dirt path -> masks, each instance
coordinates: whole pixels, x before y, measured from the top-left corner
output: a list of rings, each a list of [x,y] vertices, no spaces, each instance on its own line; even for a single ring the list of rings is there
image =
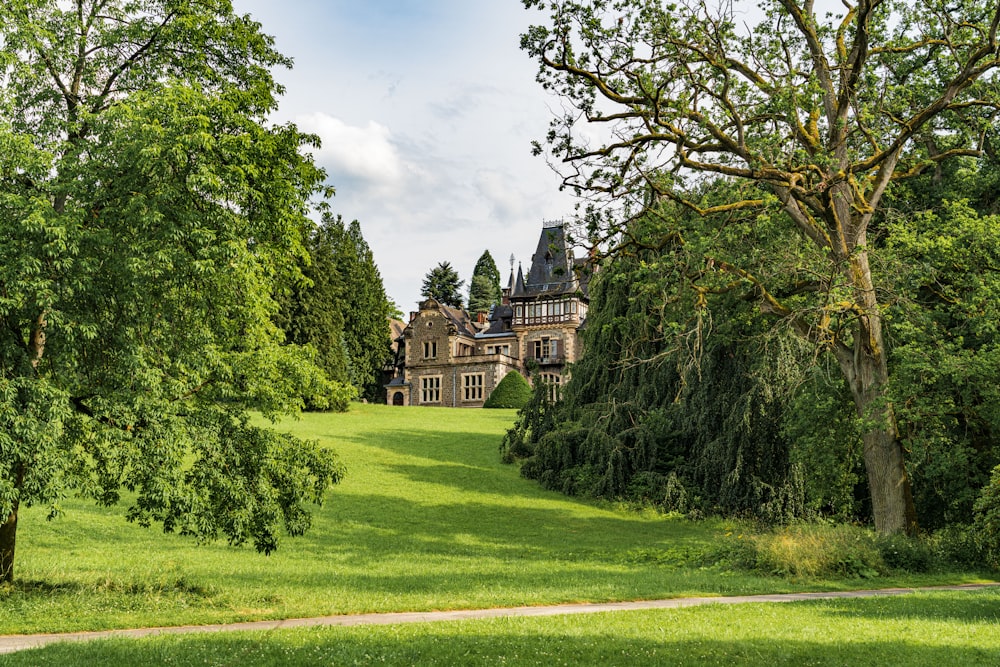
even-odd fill
[[[545,616],[650,609],[670,609],[712,604],[760,603],[902,595],[923,591],[975,590],[1000,585],[999,583],[911,588],[898,588],[837,592],[823,592],[717,597],[696,597],[627,602],[566,604],[559,605],[444,611],[357,614],[211,625],[164,627],[82,632],[26,635],[0,635],[0,654],[44,646],[52,643],[86,641],[116,637],[125,638],[137,638],[155,635],[207,632],[258,631],[319,626],[385,625],[390,624],[513,617]]]

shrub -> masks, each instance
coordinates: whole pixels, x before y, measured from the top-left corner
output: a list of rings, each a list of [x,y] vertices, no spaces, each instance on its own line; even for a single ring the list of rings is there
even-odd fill
[[[974,525],[982,544],[987,563],[994,568],[1000,568],[1000,465],[993,469],[989,483],[983,488],[974,506]]]
[[[511,408],[520,409],[524,407],[532,396],[532,390],[529,384],[519,372],[509,372],[503,378],[484,403],[483,408]]]
[[[934,533],[934,545],[937,560],[946,566],[955,566],[967,568],[980,568],[986,559],[984,552],[983,541],[974,526],[955,524],[944,528]]]
[[[935,555],[933,545],[931,541],[917,537],[911,537],[901,534],[878,536],[876,543],[883,561],[888,568],[914,573],[931,571],[935,559]]]

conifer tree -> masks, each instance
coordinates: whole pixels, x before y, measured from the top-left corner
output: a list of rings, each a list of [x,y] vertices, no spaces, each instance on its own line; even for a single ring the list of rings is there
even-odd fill
[[[442,304],[458,308],[463,308],[461,289],[464,281],[460,280],[457,272],[448,261],[440,263],[427,274],[423,282],[421,294],[426,298],[433,298]]]
[[[501,299],[500,274],[493,258],[487,249],[478,260],[473,271],[469,292],[468,311],[472,314],[488,312],[491,306],[499,303]]]
[[[341,269],[337,264],[337,251],[343,235],[342,226],[325,221],[311,233],[306,243],[310,259],[308,265],[301,268],[304,279],[277,297],[282,307],[274,320],[285,333],[287,343],[313,346],[317,353],[317,362],[331,380],[349,384],[348,357],[344,340],[345,316],[343,305],[345,298],[345,283]]]
[[[381,396],[379,373],[389,354],[389,318],[395,313],[395,306],[388,298],[372,253],[356,220],[346,226],[341,216],[326,215],[320,226],[312,233],[309,244],[310,262],[302,271],[309,282],[297,285],[285,299],[278,324],[285,330],[288,342],[311,345],[317,349],[319,363],[331,379],[352,384],[361,397],[372,400]]]
[[[382,395],[380,372],[390,355],[390,337],[389,320],[396,311],[394,303],[387,297],[381,277],[370,248],[362,235],[359,222],[355,220],[346,229],[345,242],[342,246],[344,261],[340,268],[345,277],[346,308],[344,312],[345,324],[344,339],[348,356],[351,379],[362,397],[372,401]]]

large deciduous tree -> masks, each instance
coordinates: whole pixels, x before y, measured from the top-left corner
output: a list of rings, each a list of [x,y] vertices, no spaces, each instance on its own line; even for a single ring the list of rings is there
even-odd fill
[[[530,28],[521,45],[540,62],[539,81],[563,97],[569,110],[554,122],[548,140],[556,157],[564,161],[565,184],[591,199],[586,207],[591,238],[613,239],[621,221],[668,197],[702,213],[781,207],[788,251],[733,254],[723,243],[692,249],[705,255],[701,268],[684,276],[706,304],[715,293],[744,288],[765,311],[836,360],[864,425],[864,459],[877,529],[885,534],[917,527],[905,464],[889,389],[880,284],[875,281],[870,260],[870,228],[878,218],[888,186],[957,157],[978,155],[990,136],[999,99],[996,78],[1000,3],[864,0],[847,6],[843,16],[822,13],[812,1],[768,0],[760,4],[761,14],[741,15],[738,4],[658,0],[591,1],[524,0],[526,7],[548,8],[549,25]],[[746,184],[749,197],[735,196],[709,208],[689,195],[693,184],[711,177]],[[729,256],[739,254],[745,261],[737,265]]]
[[[0,579],[12,580],[19,508],[40,503],[59,513],[59,499],[74,491],[106,504],[116,503],[122,490],[129,491],[128,517],[144,525],[160,521],[165,529],[208,539],[223,535],[236,544],[251,541],[261,552],[275,549],[282,530],[298,535],[310,525],[305,503],[319,500],[341,471],[330,451],[250,424],[248,407],[272,414],[296,408],[307,386],[318,381],[317,369],[298,349],[286,346],[273,322],[275,282],[293,279],[311,196],[322,194],[324,175],[306,154],[313,140],[290,126],[272,127],[265,122],[279,91],[270,69],[289,64],[254,22],[233,13],[229,0],[9,0],[0,16],[0,365]]]

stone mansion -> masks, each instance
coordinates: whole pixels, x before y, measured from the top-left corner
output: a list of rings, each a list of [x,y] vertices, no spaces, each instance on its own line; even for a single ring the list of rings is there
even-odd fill
[[[501,379],[509,372],[520,372],[526,377],[536,376],[552,385],[556,392],[567,376],[567,365],[577,360],[581,351],[579,332],[585,324],[588,306],[588,269],[585,259],[575,259],[563,223],[544,225],[527,276],[519,266],[516,276],[512,273],[500,303],[493,306],[488,315],[473,319],[467,312],[427,299],[419,304],[419,311],[411,313],[409,324],[397,323],[394,331],[396,352],[390,380],[385,386],[389,405],[429,405],[453,407],[481,407]]]

